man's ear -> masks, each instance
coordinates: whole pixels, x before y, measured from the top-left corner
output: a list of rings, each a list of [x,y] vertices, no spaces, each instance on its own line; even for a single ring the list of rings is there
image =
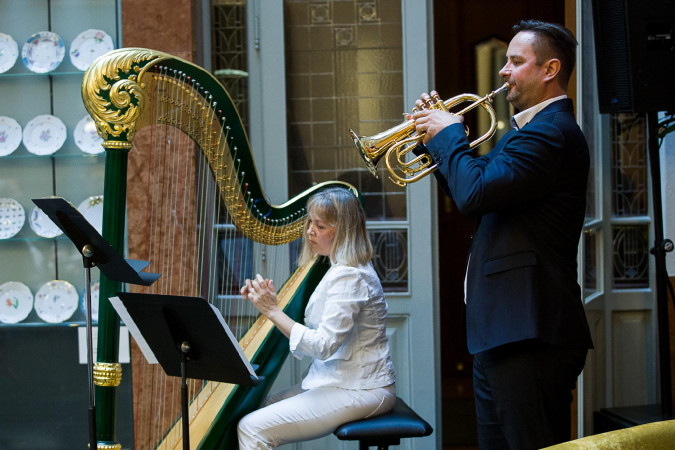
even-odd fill
[[[556,58],[552,58],[544,63],[546,72],[544,80],[546,81],[550,81],[557,77],[560,72],[561,66],[560,60]]]

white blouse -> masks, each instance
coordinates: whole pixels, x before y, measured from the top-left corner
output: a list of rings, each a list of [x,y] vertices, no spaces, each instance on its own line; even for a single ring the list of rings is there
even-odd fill
[[[371,264],[364,266],[354,267],[333,263],[309,299],[305,312],[305,325],[294,323],[290,336],[290,351],[298,360],[308,355],[314,359],[302,384],[303,390],[324,386],[332,386],[350,389],[368,389],[391,385],[396,379],[386,333],[387,306],[380,281]]]

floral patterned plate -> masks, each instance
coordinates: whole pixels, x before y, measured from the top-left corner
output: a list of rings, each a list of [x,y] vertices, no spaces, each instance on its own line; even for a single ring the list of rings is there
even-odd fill
[[[29,152],[38,155],[51,155],[62,147],[67,137],[66,125],[58,117],[47,114],[45,115],[40,115],[31,120],[25,127],[23,131],[23,139],[24,145]]]
[[[22,60],[25,66],[30,70],[37,73],[45,73],[50,72],[57,68],[61,63],[65,55],[65,49],[63,40],[58,34],[48,31],[41,31],[32,35],[23,46],[22,51]]]
[[[0,32],[0,73],[4,73],[13,67],[18,57],[18,46],[15,40],[9,35]]]
[[[68,320],[78,308],[78,294],[75,288],[71,283],[61,280],[53,280],[42,285],[35,296],[34,307],[36,312],[40,318],[46,322],[53,323],[59,323]]]
[[[100,283],[97,281],[91,284],[91,293],[92,315],[92,322],[98,322],[99,299]],[[86,290],[83,290],[80,297],[80,307],[82,311],[86,316],[87,313],[87,307]]]
[[[50,217],[46,214],[38,207],[34,206],[31,211],[29,218],[29,224],[31,228],[39,237],[52,238],[62,235],[63,231],[52,221]]]
[[[105,151],[102,145],[103,139],[98,135],[94,121],[88,114],[84,118],[79,121],[73,133],[73,136],[76,144],[83,152],[91,154],[97,154]]]
[[[12,237],[18,233],[22,228],[25,222],[25,212],[23,207],[17,200],[10,198],[0,198],[0,239],[7,239]]]
[[[16,120],[10,117],[0,116],[0,156],[5,156],[11,154],[20,145],[22,138],[22,131],[21,127]]]
[[[7,323],[17,323],[25,319],[29,314],[33,307],[33,296],[29,288],[23,283],[15,281],[10,281],[0,285],[0,322]]]
[[[72,42],[70,50],[70,58],[73,65],[79,69],[85,71],[96,58],[114,49],[112,38],[108,34],[101,30],[93,29],[89,29],[80,33]]]
[[[100,233],[102,233],[103,198],[103,195],[99,195],[95,196],[91,196],[80,203],[77,208],[78,210],[91,225]]]

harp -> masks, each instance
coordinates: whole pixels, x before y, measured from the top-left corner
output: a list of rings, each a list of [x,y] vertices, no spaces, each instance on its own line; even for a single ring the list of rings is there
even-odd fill
[[[130,258],[150,261],[149,270],[163,275],[150,289],[131,286],[130,290],[163,294],[202,296],[220,309],[247,356],[265,381],[255,388],[191,379],[189,396],[190,448],[235,448],[237,419],[258,406],[278,373],[289,349],[282,334],[238,296],[238,289],[243,279],[259,272],[265,275],[277,267],[284,278],[274,277],[280,302],[291,317],[300,321],[306,301],[328,267],[320,261],[291,270],[295,241],[302,235],[306,200],[316,191],[336,185],[357,192],[351,185],[337,181],[319,184],[278,206],[267,202],[241,120],[227,92],[210,73],[182,59],[149,49],[131,48],[112,51],[98,58],[85,73],[82,88],[83,100],[106,150],[102,236],[121,254],[127,245]],[[181,444],[180,379],[166,377],[161,368],[148,365],[137,348],[132,344],[132,376],[133,390],[135,449],[178,449]],[[118,361],[120,320],[107,300],[124,288],[101,275],[97,359],[94,369],[98,448],[122,448],[115,440],[115,388],[121,384],[121,366]],[[271,249],[281,250],[271,257]],[[127,244],[125,221],[129,229]]]

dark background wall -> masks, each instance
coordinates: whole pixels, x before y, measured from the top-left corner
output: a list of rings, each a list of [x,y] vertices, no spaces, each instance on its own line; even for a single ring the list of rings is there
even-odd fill
[[[470,241],[476,221],[460,214],[452,201],[438,190],[439,270],[441,326],[441,356],[443,436],[444,448],[476,448],[475,417],[472,378],[472,356],[467,352],[463,318],[464,274]],[[507,2],[495,0],[434,0],[434,41],[435,85],[428,88],[437,90],[442,99],[446,99],[464,93],[474,93],[482,96],[489,92],[477,92],[474,46],[495,37],[507,43],[511,40],[511,27],[522,19],[538,19],[565,24],[565,0],[548,1],[526,0]]]
[[[77,327],[61,326],[19,326],[13,327],[0,327],[0,342],[2,346],[0,373],[0,393],[2,400],[0,410],[0,448],[4,450],[47,449],[86,449],[89,441],[88,415],[89,391],[87,364],[79,364]],[[122,364],[122,379],[126,380],[117,390],[118,406],[116,410],[118,438],[124,449],[133,448],[133,427],[131,409],[131,376],[129,364]]]

